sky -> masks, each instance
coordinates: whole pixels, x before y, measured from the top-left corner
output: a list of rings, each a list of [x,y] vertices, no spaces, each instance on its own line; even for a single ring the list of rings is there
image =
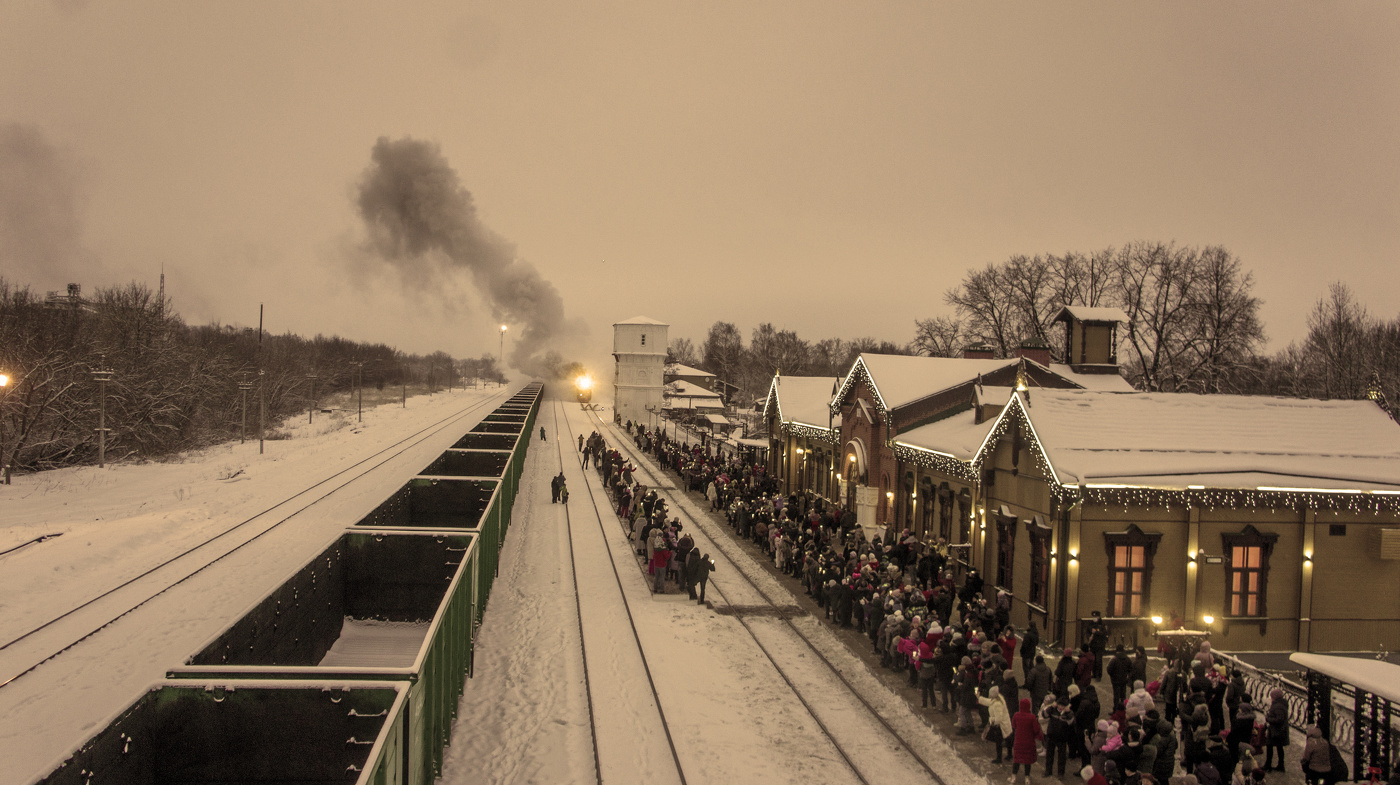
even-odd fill
[[[185,321],[255,325],[263,303],[268,329],[389,343],[407,351],[474,356],[498,351],[501,302],[461,264],[445,256],[413,275],[373,252],[372,231],[356,202],[379,138],[423,144],[470,195],[475,230],[558,293],[564,313],[551,318],[559,351],[600,364],[608,356],[612,323],[645,314],[699,344],[715,320],[734,322],[745,335],[763,321],[808,337],[911,341],[915,319],[950,313],[942,295],[969,270],[1019,254],[1085,252],[1140,239],[1228,247],[1253,274],[1271,351],[1304,337],[1306,314],[1334,280],[1347,283],[1376,317],[1400,315],[1400,289],[1389,281],[1400,241],[1400,6],[1393,3],[1198,3],[700,2],[371,2],[101,3],[65,0],[0,6],[0,276],[43,292],[74,280],[87,288],[166,277],[167,291]],[[509,307],[506,353],[528,322]]]

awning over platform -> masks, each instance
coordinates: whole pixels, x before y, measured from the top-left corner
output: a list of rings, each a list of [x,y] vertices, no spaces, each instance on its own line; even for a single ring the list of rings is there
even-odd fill
[[[1290,660],[1303,667],[1330,677],[1393,702],[1400,702],[1400,666],[1366,657],[1348,657],[1296,652],[1290,655]]]

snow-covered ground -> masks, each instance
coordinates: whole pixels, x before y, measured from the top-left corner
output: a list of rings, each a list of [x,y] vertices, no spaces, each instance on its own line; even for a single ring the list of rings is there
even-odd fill
[[[533,442],[491,601],[476,641],[474,677],[467,683],[441,783],[596,782],[678,783],[677,760],[688,782],[844,783],[858,780],[817,722],[825,724],[871,781],[929,782],[929,778],[787,627],[774,619],[721,614],[674,592],[653,596],[593,471],[579,467],[575,437],[600,427],[576,406],[547,401],[539,419],[551,440]],[[336,478],[349,467],[475,402],[484,406],[276,528],[0,690],[0,780],[24,782],[41,774],[159,679],[421,469],[515,388],[412,399],[407,410],[387,406],[368,411],[363,425],[328,417],[257,454],[257,443],[219,447],[169,463],[79,469],[22,477],[0,494],[0,552],[46,534],[62,535],[0,555],[0,645],[171,558],[193,544],[248,520],[216,543],[219,554],[292,513],[378,459]],[[984,784],[935,733],[816,620],[807,618],[797,625],[950,785]],[[714,606],[793,602],[789,590],[719,538],[706,536],[704,524],[691,533],[719,564],[707,596]],[[0,651],[1,682],[110,618],[115,603],[95,605]],[[348,630],[331,657],[394,658],[421,630],[363,624]],[[121,593],[129,607],[193,568],[177,560]],[[547,480],[562,469],[573,494],[568,505],[549,503]],[[677,492],[671,502],[700,520],[705,514]],[[757,590],[738,577],[741,568],[753,576]]]
[[[69,469],[14,477],[14,486],[0,486],[0,552],[45,535],[61,535],[0,555],[0,683],[7,681],[217,555],[295,512],[289,521],[54,658],[0,689],[0,782],[25,782],[44,772],[138,696],[324,548],[518,388],[512,387],[414,397],[405,408],[387,405],[367,410],[361,425],[352,414],[318,415],[314,423],[294,418],[284,428],[292,438],[269,442],[260,457],[257,442],[226,444],[168,462]],[[249,522],[198,552],[203,561],[179,560],[132,584],[110,600],[99,602],[11,645],[5,644],[115,586],[131,580],[194,545],[245,520]],[[450,427],[408,440],[401,455],[382,463],[371,456],[472,405],[477,407]],[[300,512],[308,503],[372,466],[367,475]]]

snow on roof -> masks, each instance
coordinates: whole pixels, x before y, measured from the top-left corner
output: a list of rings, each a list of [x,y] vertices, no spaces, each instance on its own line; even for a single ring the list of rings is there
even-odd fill
[[[1133,392],[1137,390],[1119,373],[1102,374],[1082,373],[1075,372],[1071,366],[1065,364],[1051,363],[1050,370],[1057,374],[1086,389],[1111,392]]]
[[[970,462],[976,455],[996,421],[994,416],[981,423],[975,423],[975,412],[969,410],[947,418],[898,434],[895,441],[904,444],[950,455],[960,460]]]
[[[730,424],[730,420],[725,416],[718,414],[706,414],[705,419],[709,422],[718,425],[726,425]]]
[[[1108,322],[1129,323],[1130,320],[1124,311],[1115,307],[1093,307],[1077,306],[1065,306],[1056,317],[1055,321],[1062,321],[1067,314],[1077,320],[1085,322]]]
[[[777,397],[779,415],[782,422],[797,422],[826,428],[829,420],[829,407],[838,378],[832,377],[814,377],[780,376],[775,378],[772,389]]]
[[[1062,483],[1110,483],[1176,488],[1198,485],[1217,488],[1357,489],[1400,489],[1400,427],[1371,401],[1323,401],[1262,396],[1202,395],[1179,393],[1123,393],[1035,388],[1023,400],[1035,434]]]
[[[891,409],[926,397],[975,379],[979,376],[1018,363],[1018,358],[993,359],[940,358],[919,356],[863,354],[856,361],[864,366],[875,384],[877,393],[886,408]]]
[[[1377,660],[1371,657],[1358,658],[1295,652],[1290,655],[1290,660],[1310,670],[1316,671],[1393,702],[1400,702],[1400,666]]]
[[[668,398],[700,398],[713,399],[718,402],[721,398],[719,394],[694,383],[682,380],[675,380],[666,384],[664,390],[664,396]]]
[[[668,326],[670,324],[644,316],[637,316],[626,320],[614,323],[614,326],[623,325],[645,325]]]
[[[715,374],[699,369],[677,363],[671,363],[664,366],[664,374],[683,376],[694,376],[714,378]]]

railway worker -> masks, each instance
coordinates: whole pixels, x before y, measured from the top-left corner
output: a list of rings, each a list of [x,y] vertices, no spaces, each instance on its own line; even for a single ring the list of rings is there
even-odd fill
[[[581,432],[578,436],[578,450],[581,454],[584,450],[584,446],[585,438]],[[630,427],[628,430],[630,431]]]
[[[540,437],[541,441],[546,441],[545,429],[542,425],[540,428]]]

